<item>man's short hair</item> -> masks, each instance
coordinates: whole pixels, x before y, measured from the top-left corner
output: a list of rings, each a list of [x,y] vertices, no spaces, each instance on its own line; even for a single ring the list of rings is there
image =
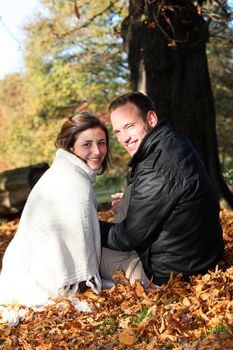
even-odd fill
[[[122,95],[112,101],[109,107],[109,111],[110,113],[119,107],[124,105],[127,103],[131,103],[138,107],[139,110],[143,119],[146,118],[148,112],[152,110],[152,111],[156,112],[154,104],[152,100],[146,95],[140,92],[129,92],[127,93]]]

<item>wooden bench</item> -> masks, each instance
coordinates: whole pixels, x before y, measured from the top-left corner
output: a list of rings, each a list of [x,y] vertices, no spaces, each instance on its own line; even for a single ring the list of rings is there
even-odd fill
[[[31,190],[36,183],[44,172],[49,168],[49,165],[45,162],[37,164],[5,171],[0,173],[0,217],[5,218],[20,215],[26,202],[28,196]]]

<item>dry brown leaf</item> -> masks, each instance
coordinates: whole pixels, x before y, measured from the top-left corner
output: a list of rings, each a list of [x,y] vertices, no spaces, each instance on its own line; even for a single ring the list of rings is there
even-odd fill
[[[211,334],[207,336],[204,340],[202,340],[197,348],[197,350],[232,350],[233,348],[233,336],[230,334],[221,333],[219,334]]]
[[[124,271],[120,270],[119,269],[115,275],[113,275],[113,279],[117,280],[115,281],[120,281],[124,283],[125,285],[129,285],[130,283],[128,279],[126,277]]]
[[[184,297],[182,302],[184,306],[190,306],[191,304],[190,300],[188,299],[190,298]]]
[[[124,350],[127,346],[126,342],[131,343],[130,347],[135,350],[139,349],[152,350],[172,347],[173,350],[202,350],[218,348],[224,350],[233,349],[232,340],[233,308],[233,213],[224,209],[220,212],[223,228],[225,244],[224,256],[218,267],[204,275],[192,276],[189,284],[180,281],[180,276],[171,276],[168,284],[157,288],[150,287],[144,290],[140,283],[131,286],[124,275],[120,272],[121,284],[117,284],[110,290],[103,290],[98,296],[89,289],[83,293],[77,293],[76,297],[82,300],[86,300],[93,310],[92,314],[75,311],[70,302],[61,298],[56,300],[54,305],[45,308],[44,312],[36,312],[30,309],[24,320],[20,322],[18,326],[10,328],[5,325],[0,325],[0,348],[7,350],[33,349],[38,350],[78,349],[83,350]],[[13,237],[18,224],[14,221],[0,225],[0,255],[2,256],[7,245]],[[207,332],[215,332],[223,327],[226,333],[211,334],[206,338]],[[110,221],[110,212],[103,212],[99,214]],[[17,305],[15,309],[19,310],[22,306]]]
[[[136,341],[137,339],[133,332],[130,330],[126,330],[128,331],[125,331],[119,334],[118,338],[120,343],[126,345],[133,345]]]
[[[145,292],[145,290],[140,281],[135,281],[134,288],[135,288],[135,292],[138,297],[145,298],[146,300],[147,296]]]

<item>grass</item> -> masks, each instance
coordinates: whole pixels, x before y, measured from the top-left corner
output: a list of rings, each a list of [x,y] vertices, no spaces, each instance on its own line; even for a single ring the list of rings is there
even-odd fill
[[[151,312],[148,311],[148,309],[145,309],[145,308],[141,310],[136,313],[132,321],[132,322],[133,325],[137,325],[143,322],[146,317],[151,315]]]

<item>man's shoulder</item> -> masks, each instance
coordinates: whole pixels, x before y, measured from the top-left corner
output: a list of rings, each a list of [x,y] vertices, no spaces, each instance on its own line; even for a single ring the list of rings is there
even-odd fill
[[[173,131],[172,131],[166,135],[168,136],[164,138],[162,138],[159,146],[160,154],[160,160],[169,162],[171,165],[176,164],[178,164],[183,161],[194,157],[198,157],[191,143],[187,138],[182,135],[180,135]]]
[[[183,183],[183,186],[185,181],[189,181],[193,174],[198,174],[196,173],[202,172],[203,166],[197,154],[191,144],[186,138],[175,133],[171,132],[166,138],[162,139],[158,146],[146,157],[141,165],[141,171],[143,168],[147,175],[154,173],[154,176],[164,176],[166,179],[166,181],[174,181],[174,179]]]

